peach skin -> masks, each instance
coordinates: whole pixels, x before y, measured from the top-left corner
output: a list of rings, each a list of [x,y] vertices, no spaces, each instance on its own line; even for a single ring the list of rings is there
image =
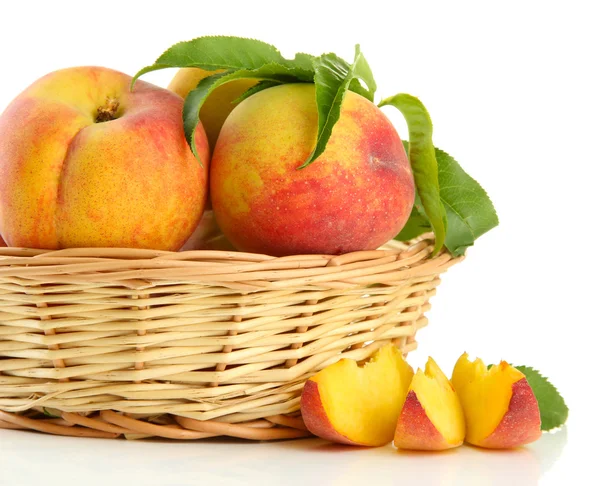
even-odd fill
[[[523,373],[503,361],[498,365],[494,365],[488,370],[481,358],[471,362],[465,352],[458,360],[453,371],[452,382],[458,394],[465,414],[466,424],[466,442],[480,447],[498,449],[518,447],[537,440],[541,435],[541,420],[537,400]]]
[[[390,344],[377,351],[371,359],[361,367],[353,360],[343,359],[323,369],[306,382],[301,398],[301,410],[303,419],[308,429],[317,436],[338,443],[361,446],[381,446],[391,442],[394,435],[394,428],[414,370],[406,363],[401,353],[395,346]]]
[[[197,130],[196,139],[204,166],[195,159],[185,140],[181,113],[183,104],[181,97],[140,80],[130,92],[131,78],[123,73],[100,67],[78,67],[53,72],[36,81],[12,102],[0,118],[0,232],[10,246],[55,249],[71,247],[121,247],[178,250],[197,227],[205,205],[209,156],[208,143],[202,127]]]

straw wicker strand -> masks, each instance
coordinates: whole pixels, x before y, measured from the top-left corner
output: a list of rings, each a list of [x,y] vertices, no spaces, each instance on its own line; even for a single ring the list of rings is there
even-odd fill
[[[338,255],[304,255],[281,257],[236,252],[194,251],[175,253],[147,250],[78,248],[55,251],[0,248],[0,428],[18,428],[65,435],[138,439],[152,437],[192,440],[224,435],[256,441],[302,437],[308,434],[299,415],[299,401],[304,382],[316,372],[342,358],[365,361],[378,349],[391,341],[406,354],[416,347],[415,333],[427,324],[425,313],[440,281],[439,275],[461,260],[443,252],[432,257],[433,243],[430,235],[408,244],[392,241],[382,249]]]

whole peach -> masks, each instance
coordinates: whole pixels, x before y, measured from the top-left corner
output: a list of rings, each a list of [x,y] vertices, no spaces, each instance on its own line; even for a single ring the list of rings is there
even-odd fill
[[[55,249],[69,247],[122,247],[178,250],[197,227],[205,205],[209,153],[207,140],[202,127],[197,130],[196,139],[204,166],[195,159],[185,140],[181,115],[183,100],[169,91],[141,81],[130,91],[131,78],[123,73],[100,67],[78,67],[53,72],[35,82],[12,102],[0,118],[0,232],[10,246]]]
[[[357,250],[375,249],[395,236],[406,222],[413,206],[415,190],[412,172],[400,138],[390,121],[372,102],[352,92],[348,92],[343,102],[340,119],[334,128],[325,152],[307,168],[297,169],[306,160],[315,144],[317,135],[317,110],[314,84],[288,84],[267,89],[247,98],[234,109],[223,126],[211,160],[210,189],[213,209],[219,226],[229,241],[239,250],[276,255],[314,253],[339,254]]]

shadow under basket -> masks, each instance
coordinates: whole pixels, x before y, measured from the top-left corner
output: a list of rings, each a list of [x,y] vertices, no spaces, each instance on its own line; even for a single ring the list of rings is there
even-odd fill
[[[433,243],[431,235],[408,244],[392,241],[379,250],[355,252],[339,256],[313,255],[279,257],[237,252],[211,251],[168,252],[124,249],[69,249],[57,251],[0,248],[0,428],[31,429],[53,434],[90,437],[197,439],[222,436],[259,440],[296,438],[309,435],[299,414],[300,397],[305,380],[322,368],[343,358],[366,360],[380,347],[393,341],[405,354],[416,348],[415,333],[428,323],[424,315],[440,281],[438,275],[463,258],[453,258],[445,251],[431,258]]]

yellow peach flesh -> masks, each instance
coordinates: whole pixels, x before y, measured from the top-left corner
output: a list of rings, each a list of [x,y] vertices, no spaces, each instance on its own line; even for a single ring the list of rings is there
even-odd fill
[[[521,422],[521,429],[527,429],[531,433],[519,434],[528,442],[539,437],[540,423],[539,410],[532,391],[521,372],[504,361],[488,369],[480,358],[471,362],[465,352],[458,360],[453,371],[452,382],[459,396],[465,414],[466,424],[466,441],[472,444],[487,447],[512,447],[518,444],[509,436],[512,432],[504,424],[508,416],[512,427],[515,419]],[[514,392],[519,392],[518,403],[522,410],[511,410],[515,397]],[[501,438],[496,432],[501,429]]]
[[[449,445],[459,445],[463,442],[465,434],[465,423],[462,408],[458,396],[447,378],[434,360],[430,357],[425,368],[425,372],[418,370],[409,390],[415,390],[420,402],[434,426],[441,434]]]
[[[463,443],[465,432],[464,416],[458,397],[451,384],[432,358],[428,359],[424,373],[420,368],[413,378],[409,390],[396,426],[394,441],[395,446],[400,449],[434,451],[447,449],[459,446]]]
[[[302,396],[302,415],[310,431],[326,439],[358,445],[379,446],[392,441],[396,422],[410,382],[413,372],[396,347],[391,344],[382,348],[364,366],[359,367],[355,361],[344,359],[324,369],[309,380],[311,384]]]

